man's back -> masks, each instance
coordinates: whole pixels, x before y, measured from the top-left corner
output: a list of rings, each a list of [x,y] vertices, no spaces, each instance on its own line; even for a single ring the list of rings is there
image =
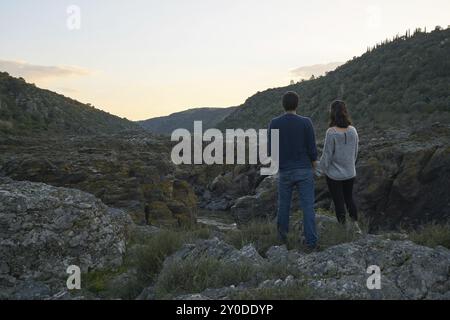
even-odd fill
[[[300,169],[311,168],[312,166],[312,162],[317,160],[317,151],[313,126],[311,120],[308,118],[291,113],[287,113],[272,120],[268,129],[279,129],[279,156],[280,170]]]

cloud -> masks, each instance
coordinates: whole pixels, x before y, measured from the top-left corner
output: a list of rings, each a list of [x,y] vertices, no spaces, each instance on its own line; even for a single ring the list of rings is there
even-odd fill
[[[31,82],[45,80],[53,78],[62,78],[74,76],[87,76],[93,73],[89,70],[84,68],[73,66],[50,66],[36,65],[28,63],[24,61],[16,61],[0,60],[0,71],[5,71],[12,75],[16,77],[21,77]]]
[[[310,79],[313,74],[316,77],[324,75],[327,72],[335,70],[337,67],[343,64],[342,62],[330,62],[332,63],[323,64],[319,64],[308,66],[306,66],[300,67],[291,71],[291,75],[298,77],[301,79]]]

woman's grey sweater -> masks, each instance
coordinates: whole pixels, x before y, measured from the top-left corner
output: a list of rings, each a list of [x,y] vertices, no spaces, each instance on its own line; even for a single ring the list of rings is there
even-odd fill
[[[356,175],[356,170],[355,166],[358,154],[358,149],[359,139],[357,131],[353,126],[349,126],[346,132],[340,132],[334,128],[327,129],[323,153],[320,162],[320,169],[325,175],[334,180],[346,180],[354,178]]]

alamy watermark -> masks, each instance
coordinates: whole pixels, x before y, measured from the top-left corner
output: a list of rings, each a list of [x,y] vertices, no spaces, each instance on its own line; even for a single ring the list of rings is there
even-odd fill
[[[72,31],[75,30],[80,30],[81,28],[81,9],[79,6],[75,5],[71,5],[67,7],[66,12],[68,16],[67,15],[66,25],[68,29]]]
[[[69,274],[69,277],[67,278],[66,285],[68,290],[80,290],[81,288],[81,268],[75,265],[72,265],[67,268],[67,274]]]
[[[258,130],[252,129],[229,129],[225,130],[225,136],[219,129],[209,129],[203,132],[203,128],[202,121],[195,121],[193,134],[186,129],[178,129],[174,131],[171,136],[171,140],[180,142],[172,149],[171,158],[172,162],[177,165],[186,164],[202,165],[225,164],[231,165],[236,164],[248,164],[268,166],[261,168],[261,175],[274,175],[278,173],[279,165],[279,130],[270,130],[262,129]],[[204,143],[208,143],[205,147],[204,148]]]
[[[367,280],[366,284],[368,289],[371,290],[381,290],[381,270],[380,266],[372,265],[367,268],[367,273],[370,274],[370,275]]]

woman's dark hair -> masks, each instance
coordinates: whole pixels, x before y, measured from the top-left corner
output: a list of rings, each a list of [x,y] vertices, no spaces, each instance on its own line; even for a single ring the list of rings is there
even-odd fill
[[[329,126],[331,127],[348,128],[352,123],[345,102],[340,100],[336,100],[331,104],[330,111],[330,119]]]

